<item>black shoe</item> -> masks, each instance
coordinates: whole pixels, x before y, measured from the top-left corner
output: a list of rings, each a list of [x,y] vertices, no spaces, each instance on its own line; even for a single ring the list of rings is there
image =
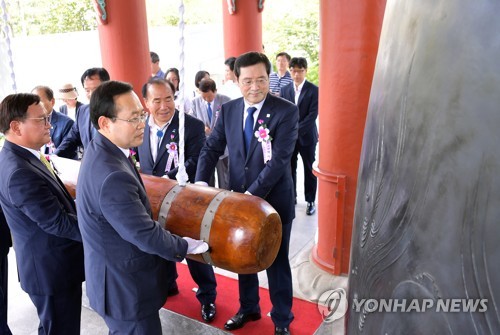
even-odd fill
[[[252,313],[246,314],[242,313],[238,313],[235,315],[229,320],[225,323],[224,328],[227,330],[235,330],[241,328],[249,321],[255,321],[261,319],[261,314],[259,313]]]
[[[179,294],[178,286],[176,284],[175,286],[171,286],[168,291],[167,296],[169,297],[174,296]]]
[[[306,213],[307,215],[311,215],[315,213],[316,210],[314,202],[308,202],[307,205]]]
[[[288,328],[286,326],[285,328],[275,327],[275,333],[273,334],[278,335],[289,335],[291,334]]]
[[[216,307],[214,303],[209,303],[211,304],[206,304],[202,305],[201,310],[201,314],[204,321],[208,323],[214,320],[216,313]]]

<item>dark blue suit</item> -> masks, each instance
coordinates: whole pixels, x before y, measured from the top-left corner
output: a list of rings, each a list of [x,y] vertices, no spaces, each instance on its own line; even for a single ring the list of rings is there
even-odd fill
[[[89,143],[92,139],[96,131],[90,121],[90,112],[89,105],[83,105],[78,110],[76,114],[76,121],[73,125],[70,132],[68,134],[57,148],[55,154],[61,157],[69,158],[73,158],[74,153],[80,145],[85,149]]]
[[[291,161],[292,176],[294,181],[294,189],[296,195],[296,177],[298,154],[300,154],[302,158],[304,169],[304,184],[305,198],[306,202],[314,202],[316,197],[317,183],[317,178],[314,176],[312,168],[315,158],[316,145],[318,141],[318,132],[316,124],[316,120],[318,116],[318,87],[306,80],[300,93],[297,105],[299,109],[299,131],[298,138]],[[281,88],[281,97],[288,100],[293,103],[295,102],[295,97],[294,82]]]
[[[50,133],[51,139],[55,147],[58,148],[63,140],[69,133],[74,123],[74,121],[70,118],[65,115],[60,113],[53,110],[51,115],[50,122],[51,126]],[[77,159],[77,153],[75,149],[72,155],[73,156],[68,158]],[[45,153],[49,154],[47,147]],[[68,155],[71,155],[69,152],[68,150]]]
[[[200,154],[196,177],[196,181],[208,182],[218,160],[227,145],[229,155],[230,189],[242,193],[246,191],[267,201],[276,209],[282,219],[282,242],[276,259],[267,272],[269,283],[271,300],[273,304],[271,316],[276,326],[281,327],[287,327],[294,317],[291,311],[293,294],[292,289],[292,279],[288,256],[289,243],[292,221],[295,217],[293,185],[290,169],[290,159],[297,139],[298,117],[298,110],[296,106],[280,98],[268,94],[257,119],[255,123],[255,130],[259,125],[257,120],[263,120],[269,129],[272,139],[272,159],[264,165],[262,148],[256,137],[252,137],[248,154],[245,153],[243,130],[244,102],[242,97],[222,105],[219,119]],[[253,313],[260,312],[258,290],[258,277],[256,273],[249,275],[239,275],[240,313]]]
[[[160,149],[154,162],[151,154],[150,145],[150,128],[147,120],[144,135],[144,142],[138,149],[138,154],[142,173],[161,177],[165,174],[165,170],[168,158],[167,144],[171,142],[171,136],[173,133],[175,142],[179,143],[179,122],[178,111],[176,111],[169,125],[165,131]],[[198,158],[200,152],[205,142],[205,134],[203,122],[189,115],[185,115],[185,165],[190,183],[194,182]],[[187,260],[188,267],[192,277],[199,287],[196,296],[202,305],[214,303],[216,296],[216,281],[214,272],[212,266],[188,259]],[[171,169],[167,174],[170,179],[174,179],[178,169],[172,164]],[[169,267],[171,272],[175,272],[175,278],[177,276],[175,263],[171,262]]]
[[[11,236],[5,217],[0,206],[0,334],[5,335],[10,335],[11,332],[7,324],[7,311],[8,301],[7,297],[8,289],[8,261],[7,257],[9,250],[12,245]]]
[[[187,242],[181,238],[168,232],[152,219],[151,207],[144,187],[137,171],[121,150],[98,132],[95,138],[87,145],[80,170],[77,187],[77,201],[78,217],[84,245],[87,294],[92,308],[102,316],[110,328],[114,325],[154,317],[159,326],[158,311],[166,301],[168,288],[172,279],[167,270],[167,261],[183,261],[187,251]]]
[[[167,144],[171,142],[171,135],[174,134],[174,142],[179,143],[179,120],[178,111],[176,111],[169,125],[165,131],[159,151],[157,155],[156,161],[153,161],[152,155],[150,149],[150,130],[148,126],[148,121],[146,121],[146,127],[144,131],[144,142],[138,149],[138,153],[141,169],[141,173],[158,176],[163,176],[165,173],[165,169],[169,155],[167,151]],[[199,153],[205,142],[204,124],[199,120],[189,115],[185,115],[185,163],[186,171],[189,177],[189,181],[193,182],[195,177]],[[175,180],[178,169],[172,165],[170,170],[167,174],[168,177]]]
[[[15,248],[18,271],[22,289],[27,292],[37,308],[41,326],[46,334],[80,334],[81,284],[84,279],[83,256],[83,249],[80,232],[78,228],[74,202],[61,181],[53,177],[43,163],[29,151],[6,140],[0,155],[0,169],[2,176],[0,183],[0,202],[12,234]]]

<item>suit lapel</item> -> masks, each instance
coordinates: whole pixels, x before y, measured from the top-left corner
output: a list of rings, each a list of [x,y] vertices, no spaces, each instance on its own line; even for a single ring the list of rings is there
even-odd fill
[[[150,134],[149,117],[148,120],[146,122],[147,125],[144,130],[144,141],[143,146],[148,149],[146,150],[148,153],[146,157],[140,157],[141,160],[144,159],[148,160],[150,164],[149,165],[149,166],[153,166],[153,159],[151,151]]]
[[[119,148],[108,139],[101,134],[97,133],[94,141],[100,146],[104,148],[110,155],[116,157],[121,163],[127,169],[134,175],[135,175],[141,185],[145,190],[142,179],[139,173],[133,164],[123,153]]]
[[[309,88],[308,83],[306,80],[302,88],[301,93],[297,102],[297,106],[299,106],[302,101],[304,97],[307,93]]]
[[[215,125],[216,117],[216,112],[218,103],[218,99],[217,95],[216,95],[213,102],[212,111],[212,119],[210,121],[210,129],[213,129]],[[207,113],[207,118],[208,116],[208,111]]]
[[[294,83],[290,84],[292,85],[286,85],[287,95],[291,98],[289,99],[293,104],[295,100],[295,92]]]
[[[6,141],[3,148],[8,148],[15,154],[26,160],[30,164],[36,169],[40,171],[44,175],[46,180],[50,183],[59,187],[62,192],[66,195],[68,199],[72,199],[66,188],[60,179],[56,176],[55,178],[47,168],[40,160],[40,159],[36,157],[30,152],[25,149]]]
[[[225,109],[225,117],[224,121],[230,121],[226,124],[232,125],[230,130],[234,135],[229,138],[235,141],[234,145],[238,149],[243,159],[246,155],[245,150],[244,138],[243,121],[243,116],[246,111],[244,111],[244,102],[243,98],[240,98],[239,102],[233,110],[229,110]]]
[[[53,109],[51,116],[50,124],[51,122],[50,136],[53,143],[54,141],[54,135],[56,132],[58,122],[58,117],[54,110]]]
[[[216,123],[219,116],[220,110],[222,105],[220,97],[217,93],[216,95],[213,104],[213,113],[212,118],[211,129],[213,129],[214,128]]]

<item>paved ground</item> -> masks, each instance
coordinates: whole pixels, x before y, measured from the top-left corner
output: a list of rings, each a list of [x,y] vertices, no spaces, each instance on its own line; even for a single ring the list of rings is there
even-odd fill
[[[339,287],[346,287],[348,278],[331,276],[317,268],[310,260],[310,252],[313,246],[317,229],[317,214],[310,216],[305,215],[306,207],[303,196],[303,188],[298,186],[298,203],[296,207],[296,218],[293,223],[290,247],[290,261],[292,266],[294,285],[294,296],[312,300],[317,299],[318,295],[328,289]],[[14,335],[37,335],[38,319],[34,306],[26,293],[21,290],[17,277],[15,258],[15,252],[11,249],[9,256],[9,292],[8,323]],[[164,334],[224,334],[224,332],[163,309],[160,313],[162,319]],[[82,322],[81,335],[107,334],[107,328],[101,318],[88,307],[88,303],[84,300],[82,311]],[[331,334],[342,334],[343,324],[341,319],[333,324],[324,324],[317,330],[316,335]],[[267,279],[264,271],[259,276],[260,286],[267,287]],[[233,278],[238,277],[234,273],[216,268],[216,272]],[[297,176],[299,181],[303,180],[300,169]]]

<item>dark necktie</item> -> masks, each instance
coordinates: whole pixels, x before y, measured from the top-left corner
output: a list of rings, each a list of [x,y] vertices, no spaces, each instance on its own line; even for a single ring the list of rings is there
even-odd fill
[[[210,124],[211,124],[212,117],[212,113],[211,104],[209,103],[207,103],[207,112]]]
[[[248,153],[253,134],[254,123],[254,119],[253,114],[257,109],[256,107],[249,107],[247,110],[247,117],[245,121],[244,133],[245,145],[245,152]]]

